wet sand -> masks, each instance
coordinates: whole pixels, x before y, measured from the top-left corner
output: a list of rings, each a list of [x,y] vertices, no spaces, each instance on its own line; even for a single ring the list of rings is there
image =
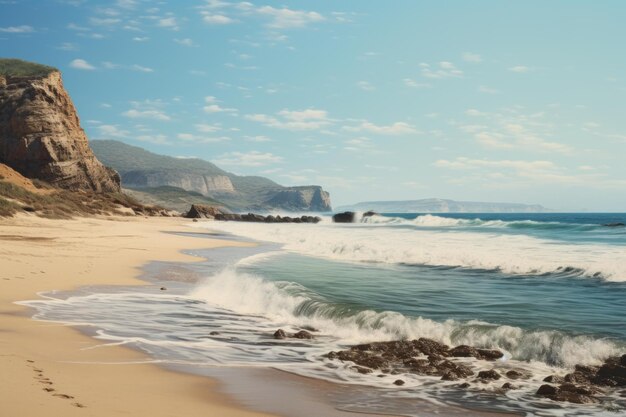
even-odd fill
[[[201,259],[180,253],[180,249],[205,248],[228,245],[246,245],[241,243],[222,240],[200,239],[162,232],[167,231],[186,231],[185,219],[151,218],[80,219],[74,220],[48,220],[26,215],[0,220],[0,368],[0,407],[2,416],[105,416],[124,415],[157,417],[164,416],[257,416],[268,415],[247,410],[219,390],[219,384],[213,379],[167,370],[154,364],[140,352],[117,346],[98,347],[101,343],[71,327],[29,319],[32,311],[13,302],[37,298],[37,293],[58,290],[71,290],[86,285],[140,285],[146,283],[137,279],[142,265],[153,259],[181,262],[195,262]]]
[[[0,381],[0,402],[3,412],[11,416],[63,416],[84,415],[95,416],[134,415],[167,416],[249,416],[278,415],[304,417],[345,417],[363,414],[372,416],[404,414],[404,410],[416,410],[422,416],[502,415],[437,405],[414,399],[400,400],[401,407],[383,404],[371,388],[345,385],[307,378],[274,369],[214,367],[188,369],[158,365],[140,351],[101,342],[89,336],[93,330],[31,320],[32,311],[14,302],[37,298],[39,293],[54,291],[71,291],[87,286],[165,285],[176,282],[190,284],[197,281],[200,262],[208,262],[203,256],[211,252],[209,248],[239,247],[239,251],[254,244],[208,233],[193,233],[185,219],[139,218],[48,220],[26,215],[11,219],[0,219],[0,363],[4,376]]]

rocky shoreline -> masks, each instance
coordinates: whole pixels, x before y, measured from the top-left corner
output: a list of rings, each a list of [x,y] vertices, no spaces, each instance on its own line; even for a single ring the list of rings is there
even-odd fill
[[[451,347],[428,338],[421,338],[416,340],[379,342],[356,345],[341,351],[332,351],[325,355],[328,360],[355,363],[349,368],[361,374],[373,374],[377,371],[377,377],[392,375],[411,374],[438,377],[443,381],[459,381],[458,389],[472,389],[472,384],[506,380],[498,391],[504,392],[517,389],[514,381],[531,379],[529,371],[512,369],[502,373],[494,368],[476,372],[464,361],[458,361],[461,357],[490,362],[503,358],[504,354],[500,350],[480,349],[465,345]],[[589,404],[600,403],[603,397],[612,390],[626,387],[626,353],[620,357],[610,357],[600,366],[576,365],[574,372],[569,373],[564,376],[550,375],[542,380],[546,383],[539,386],[534,394],[538,397],[546,398],[558,402],[567,402],[579,404]],[[399,386],[405,385],[405,380],[397,379],[392,383]]]
[[[278,216],[270,215],[265,216],[253,213],[241,214],[231,213],[223,208],[213,206],[194,204],[184,217],[194,219],[208,219],[222,221],[256,222],[261,223],[318,223],[322,219],[317,216],[309,216],[305,215],[298,217],[283,216],[277,215]]]

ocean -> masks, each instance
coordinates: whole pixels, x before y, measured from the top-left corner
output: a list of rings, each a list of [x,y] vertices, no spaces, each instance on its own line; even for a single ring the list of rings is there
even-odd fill
[[[415,410],[397,405],[409,397],[437,404],[541,416],[625,415],[626,411],[626,390],[607,390],[599,404],[579,405],[539,398],[534,394],[546,376],[567,374],[578,364],[597,365],[609,357],[626,353],[626,226],[626,214],[389,214],[358,218],[355,224],[333,224],[327,216],[318,224],[265,224],[230,222],[197,222],[192,226],[221,236],[260,242],[254,248],[225,248],[193,253],[208,259],[191,267],[194,279],[172,280],[165,292],[155,286],[120,288],[87,288],[71,294],[44,294],[45,299],[25,302],[37,310],[35,318],[89,327],[96,337],[106,342],[125,344],[141,349],[163,364],[193,367],[239,367],[272,368],[331,382],[366,387],[374,398],[376,411],[420,415]],[[470,388],[459,388],[459,382],[408,373],[393,375],[356,372],[352,364],[329,359],[325,354],[365,342],[418,339],[423,336],[453,346],[464,344],[482,348],[499,349],[506,355],[495,362],[464,359],[475,372],[493,369],[503,375],[510,370],[520,370],[526,377],[513,381],[515,389],[501,390],[506,378],[485,383],[469,377]],[[274,339],[272,334],[279,328],[291,333],[305,328],[315,335],[314,340]],[[405,382],[401,388],[392,384],[398,378]]]

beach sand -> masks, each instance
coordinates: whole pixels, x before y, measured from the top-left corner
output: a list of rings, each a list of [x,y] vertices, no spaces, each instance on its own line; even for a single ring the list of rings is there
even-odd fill
[[[243,409],[217,390],[218,383],[208,378],[169,371],[149,362],[146,356],[137,351],[117,346],[99,346],[100,342],[68,326],[31,320],[31,310],[13,303],[21,300],[36,299],[38,292],[75,289],[87,285],[137,285],[146,283],[137,279],[142,265],[151,260],[190,262],[201,260],[181,253],[180,249],[194,249],[247,244],[206,238],[202,239],[162,232],[167,231],[190,231],[184,225],[188,220],[172,218],[117,218],[62,220],[49,220],[22,214],[16,218],[0,219],[0,370],[0,415],[5,417],[68,416],[201,416],[256,416],[267,415]]]
[[[220,417],[286,415],[302,417],[344,417],[360,415],[382,416],[364,406],[350,412],[330,398],[351,398],[360,388],[306,378],[270,369],[216,368],[211,371],[191,369],[165,368],[152,362],[150,358],[137,350],[104,343],[87,335],[83,329],[31,319],[33,311],[14,302],[40,298],[38,294],[55,290],[70,291],[86,286],[145,285],[160,285],[171,279],[167,273],[172,267],[176,275],[185,274],[184,262],[199,262],[205,259],[185,254],[180,251],[251,245],[245,242],[212,238],[210,233],[199,233],[187,226],[189,220],[178,218],[143,218],[139,217],[83,218],[72,220],[49,220],[30,215],[21,215],[10,219],[0,219],[0,398],[0,417],[113,416],[151,416]],[[407,400],[425,416],[465,416],[469,411],[455,407],[445,407],[413,399]],[[152,274],[150,282],[138,278],[146,278],[146,266],[156,259],[161,263],[174,262]],[[495,417],[505,414],[470,411],[470,415]],[[267,411],[271,414],[256,412],[246,407]]]

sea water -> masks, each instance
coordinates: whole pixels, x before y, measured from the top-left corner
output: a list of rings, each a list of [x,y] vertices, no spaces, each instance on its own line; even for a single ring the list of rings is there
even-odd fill
[[[518,412],[533,415],[618,415],[626,410],[623,390],[609,393],[600,405],[559,404],[533,395],[543,378],[552,374],[564,375],[577,364],[599,364],[607,357],[626,353],[626,228],[615,224],[626,223],[626,216],[617,214],[445,214],[392,214],[360,217],[352,224],[333,224],[327,217],[319,224],[258,224],[227,222],[193,223],[198,227],[262,242],[257,250],[217,249],[206,253],[210,261],[195,267],[202,280],[193,285],[179,285],[166,293],[147,289],[97,290],[68,297],[55,297],[26,303],[38,309],[37,318],[94,326],[100,339],[137,346],[164,363],[210,366],[240,366],[271,367],[323,380],[368,386],[386,403],[396,398],[418,398],[436,402]],[[467,391],[435,377],[408,374],[380,377],[378,372],[363,375],[353,370],[351,364],[328,360],[325,354],[359,343],[419,338],[428,337],[450,345],[462,344],[503,350],[505,357],[497,362],[466,361],[476,371],[494,368],[502,374],[513,368],[531,374],[528,379],[512,381],[517,389],[503,392],[499,388],[506,379],[490,383],[472,382]],[[273,340],[272,333],[280,327],[289,333],[303,328],[314,329],[315,340]],[[400,388],[391,383],[400,377],[406,384]]]

